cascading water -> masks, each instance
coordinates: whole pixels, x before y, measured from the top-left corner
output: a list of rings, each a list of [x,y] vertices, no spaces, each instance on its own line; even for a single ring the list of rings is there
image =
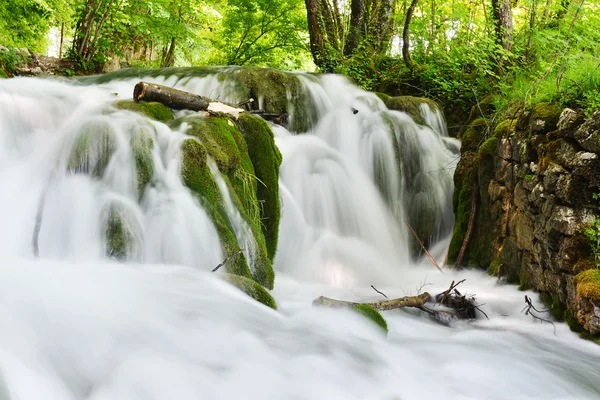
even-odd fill
[[[404,220],[429,235],[432,253],[442,259],[451,224],[452,173],[457,161],[459,142],[447,136],[441,115],[425,105],[422,109],[423,127],[402,112],[388,110],[379,99],[334,76],[301,76],[311,130],[298,136],[279,126],[272,126],[283,158],[280,176],[282,212],[274,294],[280,311],[269,310],[207,272],[223,259],[217,233],[207,213],[180,180],[181,146],[186,137],[185,126],[173,131],[164,124],[110,106],[116,98],[129,98],[138,77],[92,84],[35,79],[0,80],[0,313],[4,325],[0,332],[0,399],[195,399],[199,398],[300,399],[592,399],[600,397],[600,348],[577,338],[564,324],[544,325],[520,313],[523,293],[473,271],[437,273],[430,265],[414,265],[410,254],[416,252]],[[372,283],[391,298],[416,293],[423,284],[430,293],[442,292],[454,278],[467,278],[468,289],[476,293],[490,319],[444,327],[409,309],[385,312],[391,330],[387,337],[353,312],[311,308],[311,300],[320,295],[346,299],[377,300],[379,295],[368,288]],[[233,81],[210,75],[143,78],[223,100],[240,101]],[[252,240],[215,166],[211,170],[223,197],[238,240],[252,250]],[[130,244],[124,254],[106,254],[106,227],[119,230]],[[135,163],[150,159],[152,183],[142,191]],[[83,139],[90,151],[76,152]],[[226,77],[237,71],[225,70]]]

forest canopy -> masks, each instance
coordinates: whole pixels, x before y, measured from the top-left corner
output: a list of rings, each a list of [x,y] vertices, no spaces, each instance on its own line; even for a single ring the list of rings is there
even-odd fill
[[[457,0],[450,2],[434,0],[139,0],[4,0],[0,5],[0,44],[14,48],[25,47],[42,54],[52,47],[58,55],[75,60],[78,71],[101,72],[107,65],[129,67],[156,67],[202,65],[255,65],[284,69],[342,73],[366,89],[394,94],[410,94],[434,98],[448,107],[464,111],[484,101],[501,109],[516,103],[559,101],[580,106],[587,112],[600,106],[600,0]],[[59,33],[61,46],[48,40],[50,30]],[[0,62],[7,63],[8,50],[0,52]]]

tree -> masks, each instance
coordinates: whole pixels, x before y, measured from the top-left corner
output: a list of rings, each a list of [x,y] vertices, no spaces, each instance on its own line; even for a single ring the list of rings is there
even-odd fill
[[[496,58],[497,69],[499,73],[503,73],[503,68],[506,61],[506,54],[511,52],[513,47],[513,22],[511,0],[491,0],[492,6],[492,13],[494,21],[496,43],[502,50]]]
[[[333,72],[338,64],[360,52],[363,57],[372,57],[384,54],[388,51],[394,31],[393,16],[397,0],[352,0],[349,9],[345,8],[347,3],[337,0],[305,0],[307,19],[311,50],[314,62],[322,71]]]

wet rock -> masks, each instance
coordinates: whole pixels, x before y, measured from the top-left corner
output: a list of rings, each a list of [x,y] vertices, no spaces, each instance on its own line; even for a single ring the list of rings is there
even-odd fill
[[[560,205],[555,207],[549,219],[546,224],[546,229],[549,231],[553,229],[565,235],[572,236],[586,224],[590,224],[593,218],[593,213],[585,209],[576,210],[570,207]]]
[[[518,214],[515,218],[514,225],[515,223],[515,230],[517,242],[517,246],[521,249],[524,249],[529,251],[533,251],[533,240],[534,238],[533,231],[534,233],[532,221],[528,217],[523,214]]]
[[[531,193],[524,189],[523,184],[520,180],[515,187],[514,194],[514,202],[516,206],[523,210],[527,209],[529,204],[529,201],[528,196]]]
[[[506,187],[499,184],[496,181],[492,180],[489,183],[488,187],[488,191],[490,198],[490,202],[495,202],[501,198],[505,195],[507,191]]]
[[[564,168],[557,164],[550,162],[549,166],[546,169],[543,174],[543,184],[544,188],[547,192],[554,193],[558,182],[560,178],[568,172]]]

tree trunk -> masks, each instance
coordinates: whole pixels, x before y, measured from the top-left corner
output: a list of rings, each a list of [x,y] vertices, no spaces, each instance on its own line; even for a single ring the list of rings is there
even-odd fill
[[[361,40],[363,32],[363,27],[365,15],[365,7],[364,0],[351,0],[351,13],[349,31],[347,41],[344,47],[344,55],[348,57],[352,54],[357,47]]]
[[[418,3],[418,0],[412,0],[410,5],[407,10],[406,15],[402,38],[403,42],[402,49],[402,54],[404,62],[409,69],[414,69],[415,65],[413,61],[410,56],[410,25],[412,18],[413,14]]]
[[[161,67],[171,67],[174,65],[175,57],[175,53],[176,39],[174,36],[171,40],[169,47],[167,51],[164,55],[161,63]]]
[[[319,13],[318,0],[305,0],[307,12],[307,18],[310,41],[310,47],[313,59],[318,68],[326,72],[333,72],[328,65],[328,59],[323,32],[319,23],[320,14]]]
[[[492,9],[496,34],[496,42],[504,49],[509,51],[512,50],[513,40],[513,22],[511,4],[510,0],[492,0]]]
[[[62,59],[62,55],[64,38],[64,28],[65,26],[64,21],[61,25],[61,32],[59,48],[59,60]]]

